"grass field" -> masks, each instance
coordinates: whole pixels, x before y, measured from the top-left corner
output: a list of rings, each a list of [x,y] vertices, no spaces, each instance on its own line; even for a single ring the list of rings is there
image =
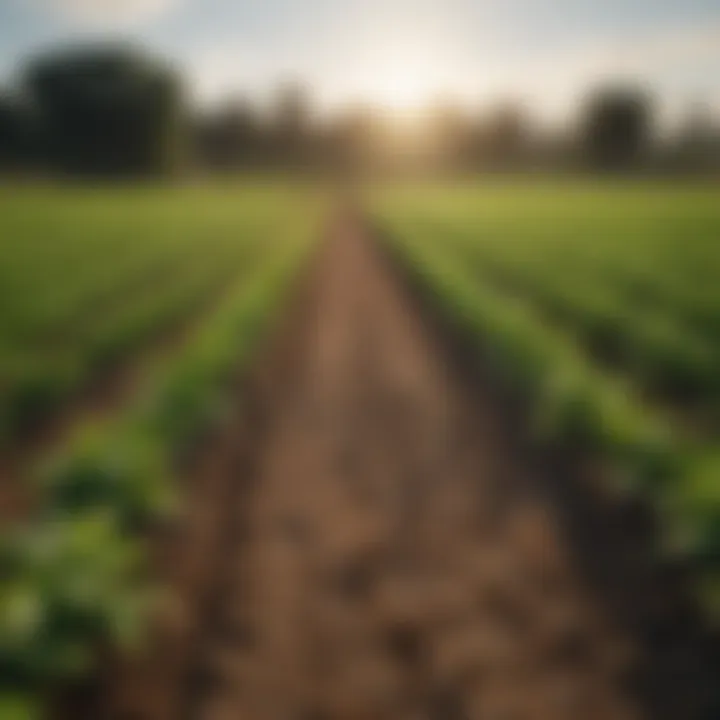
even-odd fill
[[[668,550],[701,565],[700,587],[710,606],[718,610],[717,577],[720,548],[720,452],[717,445],[720,414],[720,211],[716,188],[627,183],[580,183],[572,184],[526,184],[423,186],[388,191],[377,199],[378,214],[396,248],[440,302],[452,321],[477,340],[482,352],[508,386],[529,401],[538,437],[585,448],[605,463],[611,480],[626,492],[639,493],[653,501],[662,518]]]

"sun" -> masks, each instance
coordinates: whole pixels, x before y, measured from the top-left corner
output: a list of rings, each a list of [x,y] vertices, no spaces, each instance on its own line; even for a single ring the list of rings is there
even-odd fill
[[[376,102],[388,111],[399,113],[409,113],[418,110],[429,101],[432,91],[427,78],[417,66],[408,65],[407,67],[389,68],[378,80],[374,95]]]
[[[412,119],[421,114],[439,97],[455,92],[467,76],[467,68],[458,52],[436,28],[408,28],[406,23],[394,23],[387,21],[385,25],[387,34],[379,32],[365,48],[357,65],[356,84],[365,100],[387,114],[405,119]],[[404,28],[407,34],[399,32]]]
[[[386,43],[379,43],[368,67],[368,87],[373,101],[387,111],[399,114],[407,114],[419,110],[431,100],[438,83],[438,73],[443,69],[443,63],[432,44],[423,41],[419,38],[401,40],[394,38]]]

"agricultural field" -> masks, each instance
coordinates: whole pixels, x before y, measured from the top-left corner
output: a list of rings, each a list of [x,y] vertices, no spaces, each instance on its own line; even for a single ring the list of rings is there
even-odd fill
[[[618,492],[647,499],[658,512],[662,529],[662,552],[689,562],[695,571],[698,591],[707,608],[717,616],[720,606],[720,332],[720,208],[715,187],[581,182],[574,184],[507,183],[448,187],[423,185],[386,191],[376,199],[377,217],[392,246],[456,327],[475,341],[481,356],[500,380],[528,405],[532,430],[541,441],[584,450],[604,467],[606,479]]]
[[[277,181],[176,187],[6,189],[0,192],[0,512],[0,719],[140,718],[415,717],[621,718],[626,717],[710,718],[719,705],[711,686],[715,666],[705,631],[720,614],[719,359],[720,349],[720,214],[712,189],[632,183],[509,181],[378,185],[348,208],[312,185]],[[643,531],[653,517],[651,554]]]
[[[144,191],[140,189],[118,192],[58,190],[3,193],[0,197],[2,249],[0,253],[0,283],[3,312],[0,321],[0,372],[2,392],[2,435],[7,438],[27,430],[54,405],[70,395],[97,373],[152,343],[156,336],[207,307],[267,257],[268,236],[281,232],[284,215],[277,210],[292,200],[282,197],[282,191],[245,190],[239,193],[190,190],[185,192]]]
[[[225,390],[249,357],[317,236],[317,203],[298,187],[259,184],[212,188],[40,189],[3,190],[0,194],[0,414],[3,499],[28,491],[33,503],[3,507],[0,589],[0,718],[27,718],[40,713],[39,692],[87,673],[98,643],[127,644],[140,633],[151,593],[143,570],[148,556],[143,540],[149,528],[176,512],[183,502],[176,479],[179,456],[226,412]],[[86,412],[81,399],[87,387],[100,388],[122,367],[140,368],[122,397],[101,411]],[[40,430],[62,412],[65,420],[50,444]],[[10,463],[16,448],[25,446],[25,457]]]

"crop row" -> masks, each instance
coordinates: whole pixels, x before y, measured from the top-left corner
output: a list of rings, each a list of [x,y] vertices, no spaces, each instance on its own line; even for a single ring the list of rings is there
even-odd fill
[[[660,308],[631,301],[615,288],[615,281],[600,273],[584,272],[561,258],[552,263],[543,258],[543,245],[537,242],[504,242],[497,238],[479,238],[471,227],[447,221],[429,224],[435,237],[441,237],[449,251],[457,255],[480,280],[532,300],[547,318],[568,328],[597,359],[630,373],[638,385],[659,396],[671,398],[680,403],[702,404],[715,409],[720,408],[720,379],[716,370],[720,361],[720,342],[709,334],[702,334]],[[717,316],[720,303],[719,298],[714,310]]]
[[[387,194],[393,209],[409,213],[415,221],[442,224],[454,233],[465,233],[485,255],[498,254],[500,260],[524,261],[542,275],[568,276],[589,287],[611,294],[614,301],[643,313],[661,315],[673,326],[684,326],[716,345],[720,344],[720,286],[716,281],[720,260],[720,246],[716,243],[720,217],[713,189],[691,187],[684,189],[655,185],[590,184],[581,182],[574,185],[496,185],[484,187],[462,185],[451,188],[421,187]],[[452,244],[452,237],[443,235],[440,242]]]
[[[643,498],[654,506],[661,525],[660,551],[663,555],[680,559],[694,567],[698,596],[712,616],[720,617],[720,489],[717,479],[720,473],[720,456],[711,444],[687,438],[664,416],[652,409],[640,398],[636,388],[625,379],[603,370],[564,327],[548,322],[532,300],[486,280],[434,229],[408,221],[405,214],[383,213],[392,246],[453,323],[472,339],[492,371],[525,400],[530,410],[530,423],[539,441],[579,447],[602,464],[610,484],[620,493]]]
[[[197,201],[189,208],[150,195],[151,203],[141,196],[103,206],[104,196],[90,196],[67,199],[57,207],[51,203],[42,218],[20,202],[2,222],[3,235],[8,239],[0,250],[0,285],[6,301],[0,327],[0,434],[10,437],[27,427],[109,365],[185,319],[220,296],[232,281],[239,281],[245,268],[254,267],[253,256],[271,225],[279,223],[272,198],[242,197],[231,203],[210,203],[214,213],[198,212]]]
[[[150,579],[144,536],[157,522],[174,514],[182,506],[177,480],[183,448],[223,418],[228,382],[247,361],[260,333],[267,327],[300,264],[311,247],[310,216],[283,212],[283,240],[270,242],[253,260],[252,268],[205,321],[182,352],[156,366],[139,395],[125,410],[99,427],[84,428],[39,474],[43,501],[38,516],[4,533],[0,550],[0,717],[41,718],[41,694],[91,671],[99,647],[129,647],[143,637],[156,606],[157,591]],[[278,234],[278,223],[267,228],[265,239]]]

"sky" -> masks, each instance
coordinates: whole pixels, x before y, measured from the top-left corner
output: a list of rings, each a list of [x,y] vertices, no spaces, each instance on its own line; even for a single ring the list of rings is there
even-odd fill
[[[503,98],[523,99],[551,115],[569,107],[592,83],[605,79],[628,79],[649,84],[671,112],[696,101],[704,101],[720,111],[720,0],[0,0],[0,82],[9,82],[27,56],[55,45],[117,37],[136,41],[177,64],[185,73],[192,96],[207,104],[231,92],[261,97],[281,81],[301,78],[311,86],[317,105],[330,108],[349,102],[372,101],[397,109],[411,108],[442,94],[468,106]]]

